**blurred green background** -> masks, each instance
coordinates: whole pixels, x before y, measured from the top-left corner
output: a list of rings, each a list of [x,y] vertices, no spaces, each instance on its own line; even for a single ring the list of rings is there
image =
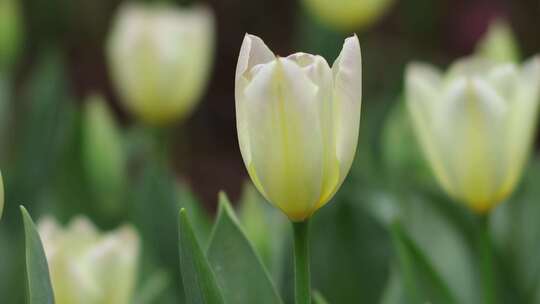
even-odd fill
[[[351,174],[334,200],[315,216],[312,235],[313,285],[332,303],[419,303],[413,299],[430,298],[435,303],[479,303],[478,268],[480,258],[474,248],[474,220],[468,211],[448,199],[437,187],[414,139],[402,100],[403,69],[412,60],[427,61],[444,67],[457,58],[470,54],[492,21],[504,17],[514,30],[522,59],[540,51],[540,2],[534,0],[508,1],[484,0],[395,0],[377,18],[345,30],[319,20],[301,1],[279,0],[225,0],[203,1],[213,10],[216,20],[216,43],[209,83],[192,115],[168,127],[148,128],[139,123],[123,106],[112,82],[104,50],[120,1],[99,0],[0,0],[0,165],[5,183],[6,204],[0,225],[0,303],[24,303],[25,288],[22,222],[17,206],[24,204],[36,220],[47,213],[64,222],[79,214],[86,214],[102,229],[111,229],[129,221],[142,235],[142,251],[135,303],[184,303],[178,260],[176,214],[181,206],[188,207],[201,242],[207,241],[217,204],[217,193],[223,189],[238,208],[241,221],[287,303],[291,303],[290,229],[281,215],[265,204],[248,183],[236,138],[234,100],[234,72],[241,43],[245,32],[260,36],[279,55],[300,51],[321,54],[331,63],[338,56],[344,38],[356,32],[361,40],[363,63],[363,98],[360,142]],[[540,205],[538,201],[540,163],[535,156],[516,194],[495,211],[492,223],[501,303],[540,303]],[[109,140],[88,125],[110,124],[93,118],[87,101],[97,94],[110,105],[118,131]],[[10,1],[18,7],[19,19],[11,22]],[[168,2],[181,6],[194,4],[188,0]]]

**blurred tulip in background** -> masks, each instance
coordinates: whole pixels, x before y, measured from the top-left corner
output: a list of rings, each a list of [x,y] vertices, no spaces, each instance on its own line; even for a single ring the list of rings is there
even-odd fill
[[[414,127],[427,158],[440,184],[450,195],[480,213],[487,212],[510,195],[518,182],[528,155],[535,128],[540,89],[540,58],[534,57],[521,66],[513,63],[498,63],[485,58],[475,57],[460,60],[451,66],[446,75],[430,65],[416,63],[409,65],[406,75],[406,87],[407,101]]]
[[[189,8],[179,8],[164,4],[141,4],[129,3],[121,6],[108,41],[107,52],[112,77],[124,105],[138,118],[147,124],[156,125],[166,125],[185,118],[192,110],[201,97],[207,82],[212,63],[214,39],[214,16],[208,7],[196,6]]]
[[[84,167],[88,181],[95,196],[96,203],[102,207],[102,211],[107,214],[115,213],[120,206],[120,202],[126,177],[126,159],[122,143],[122,135],[118,126],[106,102],[100,96],[91,96],[85,104],[83,131],[83,145],[82,150]]]
[[[477,44],[476,53],[481,56],[496,61],[504,62],[507,61],[517,61],[520,57],[516,39],[508,23],[503,20],[498,19],[493,21],[483,39]]]
[[[243,159],[250,176],[258,189],[266,199],[279,208],[293,221],[303,221],[328,202],[338,190],[348,173],[355,155],[359,131],[362,81],[360,44],[356,36],[346,39],[340,55],[331,69],[324,57],[303,53],[296,53],[286,57],[276,57],[260,38],[246,34],[239,56],[236,74],[236,107],[238,136]]]
[[[10,67],[16,58],[21,38],[22,26],[18,0],[0,0],[0,71]]]
[[[127,304],[131,302],[137,275],[137,267],[139,252],[139,237],[132,227],[126,226],[109,233],[100,233],[86,217],[79,217],[72,220],[66,228],[61,228],[53,218],[43,218],[38,224],[38,228],[43,244],[49,266],[52,284],[57,304]]]
[[[389,7],[393,4],[394,0],[335,0],[331,1],[325,0],[303,0],[304,5],[307,7],[308,11],[314,15],[321,22],[335,29],[343,31],[348,31],[365,28],[377,21],[377,19],[383,15]]]

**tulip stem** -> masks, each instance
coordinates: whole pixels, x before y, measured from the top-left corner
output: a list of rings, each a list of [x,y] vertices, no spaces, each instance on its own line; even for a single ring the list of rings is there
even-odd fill
[[[493,250],[489,230],[489,214],[482,214],[479,218],[479,240],[481,263],[481,269],[482,285],[484,304],[492,304],[496,303],[494,294],[495,288],[493,265]]]
[[[294,238],[294,249],[295,281],[295,304],[311,304],[311,293],[310,270],[309,247],[309,221],[307,220],[301,222],[293,222]]]

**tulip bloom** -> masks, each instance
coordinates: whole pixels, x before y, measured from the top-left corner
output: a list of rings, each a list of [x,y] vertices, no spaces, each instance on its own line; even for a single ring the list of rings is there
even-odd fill
[[[535,57],[521,66],[511,63],[498,63],[480,58],[470,58],[459,61],[453,65],[445,75],[433,67],[422,64],[412,64],[408,67],[406,75],[406,87],[407,103],[419,141],[438,181],[447,193],[455,199],[465,203],[476,212],[484,213],[509,196],[517,184],[526,160],[533,136],[540,93],[540,57]]]
[[[207,8],[200,6],[188,9],[182,9],[162,4],[152,6],[132,3],[121,7],[108,43],[107,53],[114,82],[126,107],[144,122],[153,125],[168,124],[186,117],[192,110],[202,94],[208,78],[213,54],[214,32],[214,19],[212,13]]]
[[[346,39],[340,55],[331,68],[323,57],[299,52],[286,57],[276,57],[259,37],[246,34],[241,48],[236,73],[236,109],[239,144],[246,167],[253,182],[265,198],[280,209],[293,221],[303,221],[328,202],[340,187],[350,169],[356,150],[359,129],[361,102],[361,52],[357,36]]]
[[[55,298],[57,304],[101,304],[105,303],[124,304],[130,303],[137,276],[137,265],[139,250],[139,241],[137,233],[130,227],[123,227],[113,232],[101,235],[87,218],[78,218],[72,221],[66,229],[60,228],[52,218],[45,218],[38,223],[38,228],[43,244],[49,267]]]

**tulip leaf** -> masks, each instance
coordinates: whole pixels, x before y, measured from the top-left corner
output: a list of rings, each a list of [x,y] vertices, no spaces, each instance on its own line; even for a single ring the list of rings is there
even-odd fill
[[[396,266],[392,272],[380,303],[383,304],[405,304],[407,303],[406,299],[405,292],[401,276]]]
[[[208,258],[215,272],[217,280],[221,287],[225,298],[228,303],[249,304],[253,303],[266,304],[277,304],[282,302],[276,289],[271,280],[269,275],[257,253],[243,231],[227,198],[224,193],[220,193],[219,200],[220,204],[218,216],[211,237],[210,244],[208,250]]]
[[[437,303],[444,304],[457,303],[454,297],[439,275],[434,269],[427,259],[419,249],[412,239],[407,235],[405,231],[399,223],[394,223],[391,228],[393,239],[397,253],[399,263],[400,271],[404,280],[405,292],[408,302],[412,304],[417,303]]]
[[[145,304],[156,303],[160,296],[167,288],[170,283],[170,279],[168,273],[160,270],[150,275],[148,279],[144,282],[142,286],[138,288],[136,295],[134,298],[134,304]]]
[[[29,304],[54,304],[54,297],[47,261],[42,243],[39,234],[33,221],[26,209],[21,206],[21,211],[24,223],[26,252],[26,269],[27,273]]]
[[[16,179],[17,187],[23,188],[17,193],[21,193],[22,197],[17,197],[17,200],[28,201],[37,201],[32,196],[38,194],[41,189],[46,186],[55,175],[61,166],[61,161],[74,134],[76,118],[75,104],[69,92],[68,80],[64,70],[65,66],[60,55],[53,51],[42,58],[24,88],[21,103],[24,108],[25,116],[15,121],[15,127],[18,133],[13,138],[16,151],[16,160],[12,162],[16,167],[11,171],[16,173]],[[29,189],[33,191],[25,191]]]
[[[287,237],[289,235],[290,223],[284,214],[280,211],[266,202],[252,183],[248,182],[244,185],[243,190],[239,203],[240,209],[238,213],[240,222],[247,237],[261,258],[264,264],[272,276],[272,280],[276,286],[280,286],[284,270],[286,255],[290,253],[285,250]],[[268,233],[268,227],[272,227],[272,233]]]
[[[314,216],[311,228],[311,250],[313,287],[320,291],[332,303],[376,303],[380,301],[382,293],[389,276],[389,264],[391,259],[392,245],[388,232],[361,206],[363,202],[354,200],[357,196],[349,196],[342,191],[329,205],[322,209]],[[286,285],[292,286],[292,282],[285,282]],[[286,269],[292,269],[292,260],[291,265]]]
[[[313,304],[328,304],[328,302],[323,296],[320,292],[316,291],[314,291],[312,296],[312,300]]]
[[[505,268],[505,273],[498,276],[505,281],[506,290],[515,289],[521,294],[520,302],[531,303],[540,303],[534,299],[535,293],[540,295],[540,259],[540,223],[538,219],[540,215],[540,205],[537,200],[540,195],[539,181],[540,177],[540,161],[535,159],[530,165],[523,179],[522,185],[509,201],[502,204],[491,213],[491,231],[494,244],[501,257],[500,266]]]
[[[221,304],[225,303],[222,293],[218,286],[215,276],[205,255],[198,242],[190,222],[188,218],[186,210],[182,209],[179,215],[179,247],[180,267],[183,279],[185,295],[188,304]]]

